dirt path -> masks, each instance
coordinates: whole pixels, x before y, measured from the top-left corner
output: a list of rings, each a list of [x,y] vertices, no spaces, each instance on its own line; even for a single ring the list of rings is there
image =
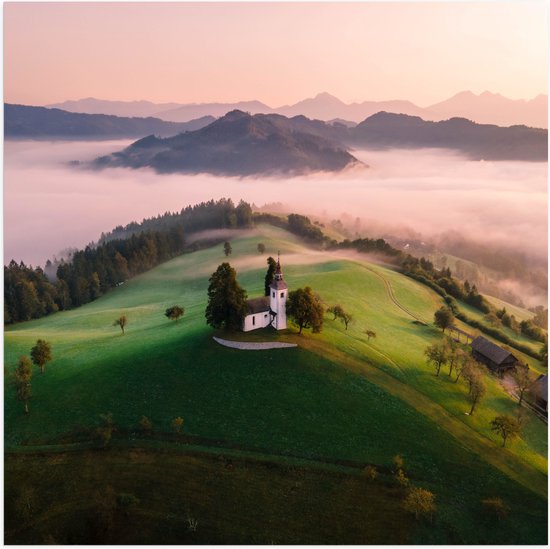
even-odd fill
[[[382,280],[384,284],[387,294],[391,301],[401,310],[419,322],[424,325],[429,325],[426,321],[412,312],[400,303],[395,296],[393,289],[390,282],[381,274],[375,270],[364,265],[362,265],[365,269],[374,274]]]

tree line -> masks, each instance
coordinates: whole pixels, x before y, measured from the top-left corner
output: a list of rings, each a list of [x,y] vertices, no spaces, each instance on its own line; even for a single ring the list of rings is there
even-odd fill
[[[66,260],[47,263],[48,270],[56,270],[56,280],[49,280],[44,270],[13,261],[4,267],[4,319],[7,324],[39,318],[54,312],[80,306],[94,300],[134,276],[144,272],[184,252],[186,248],[185,235],[205,229],[249,227],[253,223],[251,205],[241,201],[236,207],[230,199],[222,199],[216,202],[211,201],[183,209],[179,214],[168,214],[117,228],[111,233],[103,234],[99,244],[90,244],[83,250],[76,251]]]

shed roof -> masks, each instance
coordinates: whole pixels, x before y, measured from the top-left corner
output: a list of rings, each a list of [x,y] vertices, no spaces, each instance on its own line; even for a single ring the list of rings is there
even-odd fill
[[[512,359],[517,360],[515,356],[510,352],[500,347],[482,336],[479,336],[474,339],[471,345],[472,349],[490,360],[497,365],[501,364],[511,357]]]
[[[260,298],[255,298],[247,300],[248,314],[254,314],[262,312],[269,312],[270,308],[270,297],[258,297]]]
[[[536,392],[538,397],[548,402],[548,375],[540,375],[535,382],[535,386]]]

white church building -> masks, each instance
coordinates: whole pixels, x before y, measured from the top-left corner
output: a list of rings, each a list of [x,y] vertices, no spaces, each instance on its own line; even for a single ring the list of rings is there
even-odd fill
[[[286,313],[286,303],[288,292],[288,287],[285,281],[284,281],[279,259],[278,259],[273,281],[270,285],[270,295],[268,296],[251,299],[247,301],[248,313],[244,318],[243,327],[244,332],[250,331],[271,326],[277,330],[282,330],[287,328]]]

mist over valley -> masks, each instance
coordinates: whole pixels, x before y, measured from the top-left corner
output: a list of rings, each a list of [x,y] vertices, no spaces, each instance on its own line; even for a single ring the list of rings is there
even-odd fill
[[[106,168],[98,172],[73,166],[72,161],[88,162],[97,157],[128,146],[130,141],[50,142],[22,141],[5,143],[5,264],[12,259],[36,266],[72,247],[81,248],[112,228],[168,211],[178,211],[186,205],[227,196],[237,203],[241,198],[259,207],[271,203],[281,203],[283,210],[313,216],[328,225],[335,219],[347,220],[351,228],[359,217],[357,228],[349,235],[392,238],[402,245],[427,240],[446,249],[460,249],[446,244],[452,234],[490,249],[513,250],[524,255],[526,264],[544,270],[547,254],[546,163],[471,161],[454,152],[429,149],[415,150],[352,150],[353,156],[371,167],[337,174],[317,173],[294,177],[219,177],[211,175],[157,174],[151,169]]]

